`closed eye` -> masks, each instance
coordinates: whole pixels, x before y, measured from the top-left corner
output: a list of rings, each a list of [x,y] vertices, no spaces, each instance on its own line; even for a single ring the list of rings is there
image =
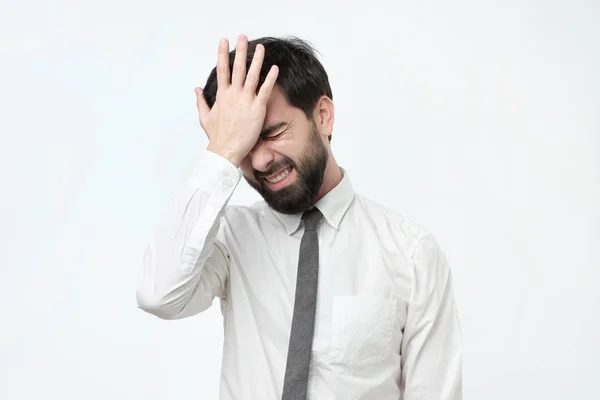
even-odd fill
[[[284,134],[288,132],[288,131],[291,126],[292,125],[288,123],[282,122],[263,129],[259,137],[261,141],[262,140],[274,140],[278,138]]]
[[[276,139],[285,133],[286,133],[286,130],[283,130],[278,133],[273,134],[273,133],[270,134],[263,137],[263,140],[272,140]]]

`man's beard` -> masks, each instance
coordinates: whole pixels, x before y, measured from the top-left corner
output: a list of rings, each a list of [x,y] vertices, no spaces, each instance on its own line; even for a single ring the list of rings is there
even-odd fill
[[[255,171],[254,179],[250,180],[245,176],[246,181],[262,196],[267,204],[274,210],[284,214],[293,214],[302,213],[313,205],[322,185],[329,155],[326,147],[321,141],[316,127],[313,122],[313,129],[311,133],[311,138],[307,147],[297,163],[287,157],[273,164],[269,170],[259,174]],[[272,191],[267,185],[264,177],[290,166],[296,171],[297,177],[296,181],[276,191]]]

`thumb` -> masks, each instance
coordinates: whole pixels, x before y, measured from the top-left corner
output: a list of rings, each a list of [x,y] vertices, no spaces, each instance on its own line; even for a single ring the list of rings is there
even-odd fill
[[[196,103],[199,115],[201,122],[204,122],[210,111],[210,109],[204,98],[203,93],[203,89],[198,87],[196,89],[195,87],[196,99],[197,99]]]

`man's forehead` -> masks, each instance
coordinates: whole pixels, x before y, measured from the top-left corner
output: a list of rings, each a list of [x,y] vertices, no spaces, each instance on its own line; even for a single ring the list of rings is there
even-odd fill
[[[289,102],[288,102],[284,92],[283,91],[277,84],[272,90],[269,98],[267,102],[267,108],[272,108],[280,106],[289,105]]]
[[[275,110],[271,111],[268,109],[264,120],[263,127],[267,127],[275,125],[280,123],[284,121],[288,121],[290,119],[284,112]]]
[[[275,86],[267,103],[265,119],[263,127],[266,127],[291,119],[294,109],[289,103],[282,90],[277,86]]]

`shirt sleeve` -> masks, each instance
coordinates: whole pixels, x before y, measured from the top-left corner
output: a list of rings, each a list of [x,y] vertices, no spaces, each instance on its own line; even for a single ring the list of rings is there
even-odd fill
[[[408,311],[401,350],[402,356],[402,365],[401,388],[404,400],[462,400],[462,347],[459,320],[453,293],[451,270],[446,258],[433,236],[428,235],[419,242],[413,257],[414,278],[408,307]]]
[[[179,319],[194,315],[209,308],[215,297],[225,298],[226,285],[229,271],[229,251],[223,239],[221,226],[224,222],[226,206],[241,178],[241,171],[226,159],[206,149],[190,176],[177,194],[166,216],[155,229],[144,253],[137,289],[137,305],[143,310],[164,319]]]

